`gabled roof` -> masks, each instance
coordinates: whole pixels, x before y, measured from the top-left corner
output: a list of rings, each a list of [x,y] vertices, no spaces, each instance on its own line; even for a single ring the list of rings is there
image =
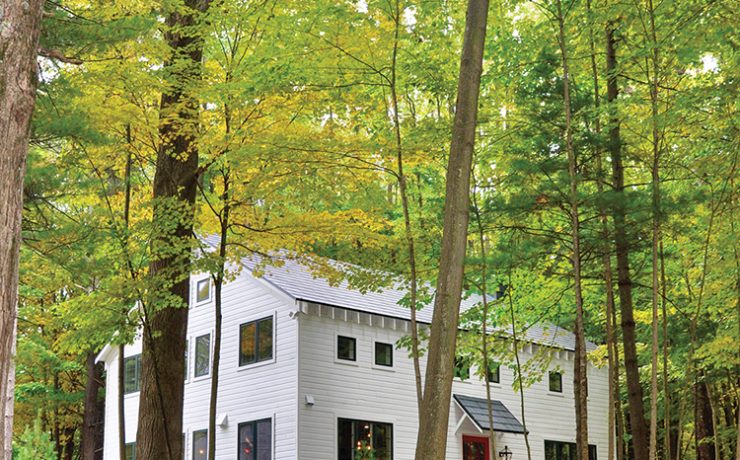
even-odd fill
[[[466,414],[475,424],[481,430],[489,430],[490,427],[488,415],[487,400],[458,394],[453,394],[454,399]],[[518,420],[505,406],[501,401],[496,400],[492,400],[493,430],[497,432],[501,432],[523,434],[525,433],[524,427]]]
[[[345,280],[338,283],[331,283],[326,279],[315,275],[308,265],[287,257],[278,257],[279,263],[262,266],[263,259],[255,257],[243,259],[243,264],[252,271],[259,265],[258,271],[262,278],[274,287],[296,300],[320,304],[410,321],[410,309],[398,303],[408,294],[400,285],[385,288],[381,290],[365,292],[353,287]],[[575,337],[573,333],[554,325],[539,324],[528,327],[524,334],[523,340],[530,341],[538,344],[571,351],[575,350]],[[417,312],[417,321],[422,324],[431,324],[433,310],[433,306],[426,306]],[[465,311],[481,303],[481,296],[471,295],[461,301],[461,311]],[[359,268],[348,264],[332,260],[325,261],[336,270],[349,272]],[[504,335],[510,335],[510,331],[503,329],[495,331]],[[591,350],[595,348],[595,344],[587,343],[587,349]]]

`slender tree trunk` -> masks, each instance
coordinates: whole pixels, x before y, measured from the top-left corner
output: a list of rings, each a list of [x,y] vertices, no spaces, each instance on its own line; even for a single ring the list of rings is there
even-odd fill
[[[96,460],[96,450],[99,444],[98,433],[99,435],[99,426],[102,421],[99,411],[99,392],[103,378],[102,366],[95,363],[96,353],[91,351],[86,358],[86,364],[87,376],[85,388],[85,394],[81,442],[81,460]]]
[[[475,139],[480,81],[485,40],[488,8],[488,0],[469,0],[459,78],[457,99],[446,181],[446,191],[442,245],[438,280],[436,290],[422,405],[415,459],[420,460],[443,460],[446,454],[447,436],[459,310],[461,297],[469,215],[469,196],[471,168]]]
[[[153,260],[150,266],[150,276],[162,287],[154,303],[149,303],[144,325],[142,361],[142,375],[136,453],[138,459],[179,460],[183,457],[182,424],[184,366],[189,298],[189,267],[191,248],[189,243],[193,226],[193,211],[197,186],[198,166],[197,142],[198,102],[192,93],[194,84],[200,79],[203,48],[203,38],[198,30],[202,16],[210,4],[209,0],[185,0],[184,5],[167,15],[165,39],[174,54],[164,66],[165,73],[171,76],[170,86],[161,96],[159,134],[162,141],[157,157],[154,185],[154,222],[160,226],[156,228],[152,244]]]
[[[703,376],[699,375],[699,380],[694,386],[695,408],[695,428],[696,460],[715,460],[714,430],[712,409],[706,382],[703,381]]]
[[[616,54],[615,50],[614,23],[607,25],[606,36],[607,64],[607,95],[610,108],[609,151],[611,159],[615,191],[617,196],[614,201],[613,212],[617,266],[618,289],[620,301],[622,337],[624,349],[624,362],[626,374],[630,420],[634,458],[642,460],[647,459],[649,455],[647,424],[644,415],[643,391],[640,383],[636,344],[636,337],[632,298],[632,286],[629,263],[629,242],[626,230],[626,209],[624,191],[625,187],[620,122],[615,106],[618,95]]]
[[[23,195],[23,185],[30,130],[30,122],[34,107],[37,81],[37,65],[36,60],[44,2],[40,0],[5,0],[0,11],[0,115],[0,206],[0,291],[0,440],[0,460],[10,460],[12,450],[13,406],[14,398],[16,321],[18,298],[19,252],[21,244],[21,218]]]
[[[417,315],[418,291],[418,277],[416,263],[415,241],[411,224],[407,180],[404,170],[403,149],[397,88],[397,60],[400,28],[401,24],[401,13],[400,0],[395,0],[394,23],[394,42],[392,56],[390,85],[397,161],[397,175],[404,219],[405,236],[409,261],[410,294],[411,347],[417,397],[417,408],[420,414],[423,395],[420,363]]]
[[[125,457],[126,436],[125,421],[125,366],[124,362],[125,354],[125,344],[122,343],[118,345],[118,357],[117,366],[118,370],[117,387],[118,429],[118,442],[119,458],[124,459]],[[124,211],[124,237],[122,241],[131,275],[133,277],[134,273],[128,253],[128,232],[130,217],[131,187],[131,168],[132,156],[130,147],[127,151],[127,156],[125,170],[125,188]],[[128,306],[124,306],[122,313],[122,328],[127,327]],[[126,130],[127,140],[129,147],[131,143],[131,134],[130,125],[127,125]]]
[[[524,432],[524,439],[527,452],[527,459],[532,460],[531,447],[530,446],[525,414],[525,405],[524,384],[522,374],[522,369],[518,345],[519,347],[518,335],[516,327],[516,318],[513,299],[513,289],[511,275],[511,267],[509,267],[507,292],[512,329],[512,338],[513,342],[516,368],[516,377],[518,381],[521,409],[520,414],[522,421],[522,425]]]
[[[663,341],[662,345],[663,349],[662,357],[663,361],[663,370],[662,374],[663,378],[664,408],[664,459],[669,459],[673,458],[671,452],[670,431],[671,433],[671,404],[672,398],[669,391],[668,352],[669,345],[668,332],[668,322],[666,301],[667,291],[666,287],[665,256],[663,246],[662,236],[661,238],[659,250],[660,251],[661,281],[662,296],[661,300],[662,318]]]
[[[208,452],[208,460],[216,460],[216,423],[221,352],[222,332],[222,290],[225,277],[228,233],[230,222],[230,175],[227,167],[223,174],[224,186],[222,197],[222,211],[219,217],[220,225],[219,258],[219,270],[214,278],[215,304],[215,317],[213,355],[213,359],[211,371],[211,382],[209,407]]]
[[[574,367],[574,390],[575,402],[577,459],[585,460],[589,458],[588,436],[587,377],[587,360],[585,344],[583,302],[581,280],[580,220],[579,213],[578,182],[578,168],[576,154],[573,143],[572,115],[570,93],[570,78],[568,52],[565,31],[565,19],[562,8],[562,1],[556,0],[557,9],[559,34],[559,43],[562,61],[565,123],[565,138],[570,184],[570,208],[572,247],[572,259],[576,308],[575,336],[576,340]]]

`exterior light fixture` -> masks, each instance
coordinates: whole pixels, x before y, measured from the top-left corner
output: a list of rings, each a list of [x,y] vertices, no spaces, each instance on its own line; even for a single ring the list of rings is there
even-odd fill
[[[501,450],[498,454],[499,457],[505,460],[510,460],[512,457],[513,453],[509,450],[508,446],[505,446],[503,450]]]

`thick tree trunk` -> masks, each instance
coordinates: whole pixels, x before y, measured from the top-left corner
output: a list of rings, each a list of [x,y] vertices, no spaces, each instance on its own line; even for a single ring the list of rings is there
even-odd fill
[[[642,460],[647,459],[649,455],[647,426],[644,413],[643,391],[640,383],[636,344],[636,337],[632,298],[632,286],[629,263],[629,242],[626,231],[626,210],[624,192],[624,167],[622,157],[622,145],[620,131],[620,122],[614,105],[618,96],[617,73],[617,65],[615,49],[614,24],[608,24],[606,34],[607,66],[607,94],[610,107],[610,123],[608,147],[612,162],[613,179],[616,195],[612,212],[615,230],[615,237],[618,283],[618,290],[620,301],[621,321],[630,421],[634,458]]]
[[[15,370],[14,366],[18,288],[19,253],[21,242],[21,219],[24,178],[30,128],[30,122],[34,107],[37,81],[37,65],[36,60],[44,2],[40,0],[5,0],[0,11],[0,104],[0,185],[0,441],[0,460],[9,460],[11,456]]]
[[[575,300],[576,306],[575,336],[576,340],[574,367],[574,385],[576,432],[576,442],[577,458],[584,460],[589,459],[588,434],[588,418],[587,395],[588,391],[587,376],[587,360],[585,343],[583,301],[581,279],[581,252],[578,186],[578,169],[576,153],[573,144],[573,137],[568,50],[565,32],[565,19],[562,8],[562,2],[557,0],[558,38],[562,61],[565,122],[565,141],[568,164],[569,182],[569,189],[572,248],[571,262],[573,267]]]
[[[164,68],[165,74],[170,76],[169,87],[161,96],[159,132],[161,143],[157,158],[153,189],[155,202],[154,221],[157,226],[152,244],[153,261],[150,265],[150,275],[160,288],[152,302],[147,302],[143,337],[142,372],[136,454],[136,458],[147,460],[179,460],[183,457],[182,424],[184,366],[189,298],[189,267],[191,248],[190,241],[193,225],[193,211],[197,186],[198,166],[197,142],[198,104],[192,92],[194,84],[200,79],[203,48],[203,38],[199,31],[201,18],[209,5],[209,0],[185,0],[184,6],[169,14],[166,21],[165,38],[173,53]]]
[[[90,351],[86,358],[87,379],[86,380],[81,442],[81,460],[96,460],[96,451],[101,441],[98,436],[100,432],[99,426],[102,422],[102,415],[99,411],[100,406],[99,401],[99,392],[103,377],[103,371],[102,364],[95,364],[96,353]]]
[[[461,297],[469,215],[469,188],[477,118],[478,104],[489,0],[469,0],[467,13],[456,106],[446,181],[446,191],[443,234],[439,273],[435,298],[419,428],[415,459],[420,460],[443,460],[445,456],[460,301]]]
[[[715,452],[714,435],[713,418],[711,404],[709,398],[709,393],[705,382],[700,380],[694,384],[695,412],[695,434],[696,456],[696,460],[715,460]]]

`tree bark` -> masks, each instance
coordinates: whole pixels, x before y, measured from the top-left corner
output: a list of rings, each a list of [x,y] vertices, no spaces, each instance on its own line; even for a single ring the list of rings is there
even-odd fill
[[[575,300],[576,306],[575,337],[576,341],[574,365],[574,385],[576,432],[576,442],[577,458],[584,460],[589,459],[588,432],[588,418],[587,395],[588,391],[587,376],[587,361],[585,341],[583,303],[581,279],[581,253],[579,205],[578,190],[578,168],[576,154],[573,143],[572,112],[570,94],[570,78],[568,52],[565,30],[565,19],[562,8],[562,2],[557,0],[558,40],[561,53],[563,76],[563,87],[565,122],[565,138],[569,178],[569,190],[572,248],[571,262],[573,267]]]
[[[153,260],[150,265],[150,277],[160,287],[154,302],[147,302],[145,313],[142,359],[142,374],[136,452],[136,459],[179,460],[183,457],[182,424],[184,366],[189,298],[189,269],[194,206],[198,174],[197,130],[199,105],[193,91],[193,85],[199,81],[201,73],[203,46],[203,38],[199,30],[201,18],[210,4],[209,0],[186,0],[183,6],[167,15],[165,38],[173,54],[162,69],[170,77],[169,86],[161,95],[159,131],[161,142],[157,156],[153,195],[155,200],[154,219],[155,227],[152,245]]]
[[[456,107],[447,173],[443,234],[439,274],[436,291],[420,419],[415,458],[419,460],[443,460],[446,454],[447,436],[459,311],[461,297],[469,215],[469,194],[472,159],[474,148],[481,74],[488,12],[488,0],[469,0],[459,78]]]
[[[97,449],[101,444],[99,437],[100,432],[99,427],[102,422],[102,415],[99,411],[100,406],[99,401],[99,392],[103,377],[103,373],[102,364],[95,364],[96,353],[91,351],[87,354],[86,361],[87,377],[86,381],[81,443],[80,451],[82,460],[96,460],[96,453]]]
[[[635,326],[632,297],[632,286],[629,263],[629,241],[627,235],[624,170],[620,129],[620,121],[615,106],[618,95],[616,49],[615,51],[614,23],[607,25],[606,36],[607,66],[607,96],[610,107],[610,123],[608,147],[612,162],[613,181],[616,194],[612,211],[615,230],[615,240],[618,282],[618,291],[620,300],[621,324],[628,397],[630,420],[634,458],[643,460],[648,458],[649,452],[647,426],[644,414],[643,393],[639,378],[639,369],[637,355]]]
[[[705,382],[701,380],[694,383],[695,413],[695,433],[696,455],[696,460],[715,460],[714,430],[711,404],[709,400],[709,393]],[[700,374],[699,379],[704,378]]]
[[[19,255],[21,240],[21,220],[24,178],[30,130],[30,123],[35,103],[35,94],[37,83],[37,65],[36,60],[44,2],[40,0],[5,0],[0,11],[0,115],[0,206],[0,366],[0,460],[11,459],[12,445],[13,413],[15,370],[14,364],[18,295]]]

